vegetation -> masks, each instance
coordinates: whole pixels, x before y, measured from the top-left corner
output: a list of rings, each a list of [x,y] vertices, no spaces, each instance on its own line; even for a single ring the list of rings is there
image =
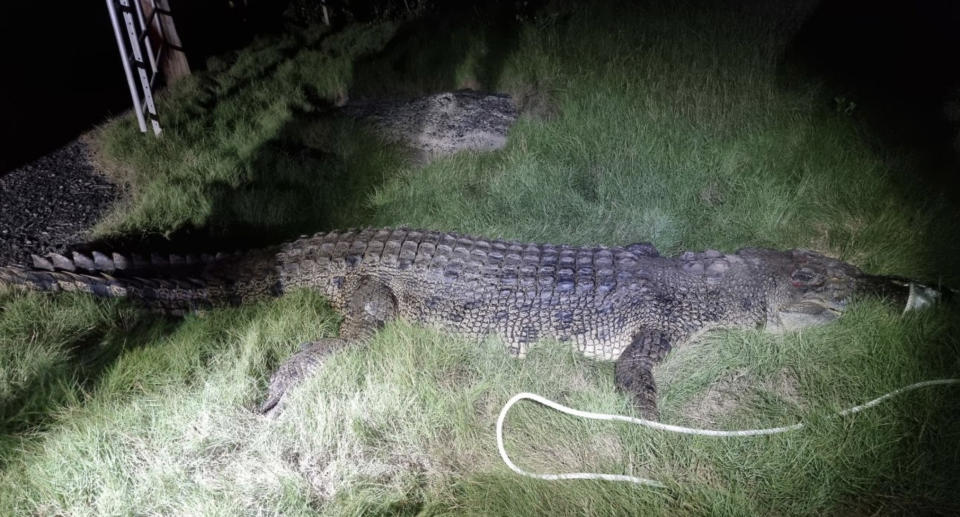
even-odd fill
[[[0,292],[0,513],[9,515],[244,514],[750,514],[950,513],[960,511],[960,432],[954,419],[956,388],[944,387],[904,395],[857,417],[833,418],[830,414],[909,383],[960,374],[960,319],[953,305],[904,316],[877,300],[864,300],[832,326],[782,336],[750,331],[714,333],[673,354],[659,370],[662,421],[720,428],[751,428],[808,421],[809,429],[786,435],[740,440],[674,436],[616,424],[578,421],[526,403],[516,407],[507,420],[507,449],[518,464],[531,470],[627,473],[655,478],[669,485],[661,490],[604,482],[545,482],[519,478],[499,462],[493,428],[500,406],[517,391],[533,391],[589,411],[628,413],[627,400],[613,389],[612,365],[585,360],[558,343],[544,343],[522,362],[509,358],[495,339],[479,345],[397,321],[367,344],[339,352],[275,421],[253,414],[271,369],[305,341],[336,333],[337,318],[313,292],[297,292],[272,301],[169,320],[142,313],[127,303]],[[101,236],[179,232],[187,228],[215,235],[258,233],[275,239],[347,225],[409,225],[529,240],[580,243],[652,242],[664,253],[709,247],[730,250],[743,246],[808,247],[852,262],[869,271],[960,283],[954,208],[943,185],[916,182],[913,156],[882,150],[853,110],[835,109],[836,92],[782,58],[808,7],[783,10],[760,3],[745,10],[624,6],[589,9],[556,4],[482,24],[474,14],[450,19],[355,25],[330,33],[315,29],[266,39],[221,60],[161,98],[165,137],[142,139],[129,119],[113,120],[97,136],[101,161],[130,191],[129,201],[97,228]],[[472,86],[512,93],[524,111],[504,150],[490,154],[460,154],[421,166],[355,124],[326,115],[327,108],[349,98],[415,93]]]

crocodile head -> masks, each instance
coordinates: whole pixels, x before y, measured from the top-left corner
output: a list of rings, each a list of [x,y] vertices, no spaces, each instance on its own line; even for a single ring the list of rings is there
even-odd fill
[[[866,274],[853,265],[831,258],[810,250],[798,249],[781,252],[770,250],[749,249],[740,251],[746,252],[744,257],[758,265],[766,272],[772,283],[767,295],[767,329],[774,331],[787,331],[829,323],[839,317],[853,299],[865,296],[878,296],[907,311],[931,305],[942,297],[941,291],[922,284],[901,278]]]

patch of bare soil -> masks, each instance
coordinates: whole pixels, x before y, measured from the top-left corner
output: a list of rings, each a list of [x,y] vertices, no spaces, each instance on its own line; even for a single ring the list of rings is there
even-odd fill
[[[798,388],[798,381],[794,373],[788,369],[781,370],[772,376],[762,379],[742,368],[728,372],[713,382],[705,389],[686,400],[679,409],[681,420],[698,427],[716,428],[729,416],[739,411],[772,401],[791,407],[804,407],[804,400]],[[668,386],[673,382],[677,382],[686,375],[683,370],[688,367],[683,364],[682,357],[673,357],[655,369],[656,380],[660,386]],[[683,355],[696,352],[688,349],[677,351]],[[692,344],[695,348],[701,344]]]
[[[703,392],[685,404],[681,409],[681,413],[685,418],[704,426],[715,426],[727,416],[745,407],[755,404],[761,393],[765,392],[792,406],[803,406],[803,401],[797,388],[797,380],[792,374],[785,370],[780,371],[774,378],[763,381],[759,381],[753,376],[741,370],[720,379]]]
[[[749,403],[753,390],[756,385],[752,377],[742,371],[738,371],[721,379],[713,384],[706,390],[686,403],[681,409],[681,413],[686,419],[705,427],[716,425],[723,417],[732,413]]]
[[[340,114],[368,122],[387,139],[407,145],[415,151],[418,161],[425,163],[435,156],[447,155],[466,150],[479,151],[489,151],[502,148],[506,144],[507,132],[518,116],[518,109],[509,95],[462,90],[454,92],[446,92],[409,100],[379,100],[351,103],[339,109]]]

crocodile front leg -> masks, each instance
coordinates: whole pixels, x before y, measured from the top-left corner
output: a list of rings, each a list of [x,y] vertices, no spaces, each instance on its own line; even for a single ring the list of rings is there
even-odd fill
[[[270,377],[267,397],[259,409],[262,414],[273,416],[282,410],[284,395],[316,371],[332,353],[352,343],[361,342],[369,338],[388,321],[397,318],[397,303],[392,291],[381,282],[371,277],[364,277],[347,297],[343,309],[344,319],[340,328],[340,338],[327,338],[301,345],[301,351],[288,358]]]
[[[615,384],[618,389],[631,395],[635,406],[640,414],[645,418],[658,421],[659,417],[657,408],[656,387],[652,372],[653,366],[664,358],[673,346],[670,336],[663,332],[655,329],[645,329],[636,335],[631,343],[616,361],[615,368]]]

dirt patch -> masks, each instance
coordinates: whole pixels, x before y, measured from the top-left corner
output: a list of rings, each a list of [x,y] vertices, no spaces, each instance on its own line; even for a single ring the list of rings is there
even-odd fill
[[[714,383],[706,390],[689,401],[681,408],[680,413],[687,419],[702,425],[715,425],[725,416],[739,409],[749,402],[753,389],[756,385],[753,378],[744,371],[737,371]]]
[[[782,370],[770,379],[761,382],[754,376],[742,370],[738,370],[712,384],[709,388],[683,405],[680,412],[686,419],[706,427],[717,425],[727,416],[739,410],[757,403],[761,394],[766,393],[792,406],[803,406],[803,400],[798,389],[798,380],[789,370]]]
[[[465,150],[488,151],[502,148],[506,144],[507,132],[517,118],[517,109],[511,96],[463,90],[454,92],[446,92],[410,100],[390,101],[383,100],[351,103],[338,110],[339,115],[352,117],[369,123],[387,139],[409,146],[416,152],[418,161],[425,162],[436,156],[448,155]]]
[[[761,384],[762,389],[775,395],[786,403],[796,406],[804,406],[804,400],[799,393],[798,386],[799,381],[794,374],[786,370],[781,370],[774,378]]]

